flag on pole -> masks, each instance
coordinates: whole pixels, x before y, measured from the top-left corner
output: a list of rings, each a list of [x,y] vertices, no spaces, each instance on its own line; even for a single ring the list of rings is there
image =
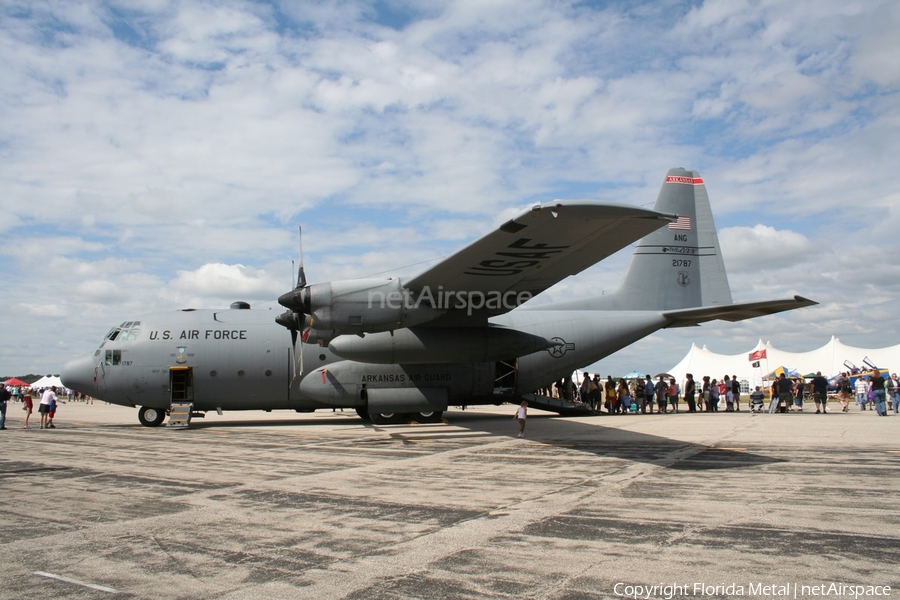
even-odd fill
[[[749,354],[749,361],[758,361],[762,359],[767,359],[766,353],[766,349],[762,349],[753,352]]]

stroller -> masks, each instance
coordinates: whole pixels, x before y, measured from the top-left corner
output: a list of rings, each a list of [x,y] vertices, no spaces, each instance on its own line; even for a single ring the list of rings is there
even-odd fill
[[[639,407],[636,402],[634,402],[632,397],[627,395],[622,397],[621,402],[622,412],[625,413],[631,412],[632,413],[636,413]]]

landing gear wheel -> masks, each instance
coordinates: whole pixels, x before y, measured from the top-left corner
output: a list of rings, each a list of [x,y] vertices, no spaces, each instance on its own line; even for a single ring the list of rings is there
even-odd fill
[[[371,419],[370,415],[366,412],[364,408],[357,408],[356,411],[359,417],[365,421],[370,421]]]
[[[148,427],[156,427],[161,425],[166,415],[165,411],[160,409],[148,407],[139,408],[138,417],[141,424]]]
[[[409,414],[410,419],[420,423],[437,423],[441,421],[443,411],[430,411],[426,412],[418,412]]]
[[[373,424],[391,424],[397,422],[398,415],[394,413],[370,413],[369,416]]]

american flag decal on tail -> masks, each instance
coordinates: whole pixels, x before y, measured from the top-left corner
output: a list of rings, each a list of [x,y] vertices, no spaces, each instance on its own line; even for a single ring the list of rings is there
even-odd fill
[[[690,217],[684,216],[679,216],[676,220],[668,225],[668,230],[691,230],[691,221]]]

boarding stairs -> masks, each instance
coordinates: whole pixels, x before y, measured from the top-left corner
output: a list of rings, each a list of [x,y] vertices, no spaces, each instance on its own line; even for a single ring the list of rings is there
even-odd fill
[[[185,428],[189,426],[193,412],[193,402],[172,402],[167,424],[168,427],[180,427]]]

